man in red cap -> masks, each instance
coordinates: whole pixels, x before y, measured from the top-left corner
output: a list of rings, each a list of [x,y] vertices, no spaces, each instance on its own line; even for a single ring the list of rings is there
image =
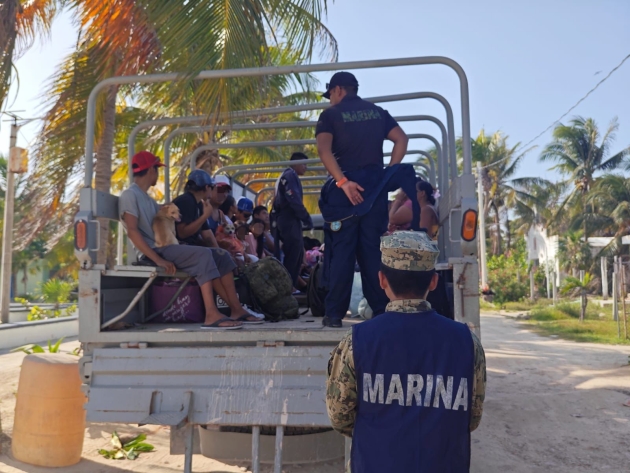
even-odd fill
[[[224,257],[208,248],[198,246],[180,245],[169,245],[157,248],[152,226],[153,220],[160,206],[147,194],[149,189],[157,184],[160,167],[164,166],[158,157],[147,151],[141,151],[132,157],[132,164],[134,183],[122,193],[119,199],[119,215],[128,235],[136,250],[138,259],[149,259],[158,266],[166,269],[166,273],[172,275],[178,269],[187,273],[196,279],[200,287],[207,315],[201,328],[215,330],[230,330],[242,328],[242,324],[261,323],[260,319],[247,312],[240,304],[236,293],[232,271],[236,266],[226,251]],[[231,318],[225,317],[219,312],[214,301],[213,289],[228,303],[231,310]]]

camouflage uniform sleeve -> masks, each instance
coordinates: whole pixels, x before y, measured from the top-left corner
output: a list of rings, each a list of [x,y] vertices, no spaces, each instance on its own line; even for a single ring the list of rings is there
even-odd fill
[[[474,347],[474,373],[472,409],[470,423],[470,432],[474,431],[479,425],[481,421],[483,410],[483,404],[485,399],[486,381],[486,364],[485,353],[479,338],[471,331]]]
[[[342,340],[336,348],[332,351],[328,366],[328,373],[326,399],[327,408],[332,427],[341,434],[351,438],[355,421],[357,402],[357,388],[352,345],[352,330]]]

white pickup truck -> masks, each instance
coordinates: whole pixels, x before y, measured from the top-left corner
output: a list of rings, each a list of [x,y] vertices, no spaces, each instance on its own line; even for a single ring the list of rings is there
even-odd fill
[[[238,331],[215,332],[201,331],[198,325],[169,325],[152,323],[154,314],[149,313],[148,290],[153,283],[169,277],[160,268],[130,264],[108,267],[94,263],[100,243],[97,217],[118,221],[118,197],[92,189],[92,160],[86,162],[85,188],[81,189],[80,210],[75,218],[75,253],[81,263],[79,282],[79,339],[82,344],[81,375],[88,401],[86,405],[88,421],[117,423],[171,425],[171,451],[185,454],[184,472],[191,472],[193,452],[197,451],[217,459],[252,461],[252,471],[259,472],[260,462],[272,462],[279,473],[283,463],[330,460],[344,454],[343,438],[331,430],[324,403],[326,370],[329,353],[348,329],[324,328],[318,320],[308,314],[296,320],[247,327]],[[442,196],[439,206],[441,230],[439,272],[448,283],[450,303],[456,320],[465,322],[479,335],[479,282],[477,256],[475,183],[471,170],[471,146],[463,148],[463,172],[459,174],[454,157],[455,141],[451,112],[448,135],[441,137],[444,145],[437,165]],[[202,72],[196,79],[202,80],[325,71],[440,64],[451,67],[461,80],[462,143],[470,143],[470,132],[467,79],[461,67],[450,59],[440,56],[344,63]],[[98,94],[109,85],[160,82],[178,80],[179,74],[163,74],[154,76],[131,76],[110,78],[98,84],[91,94],[87,111],[86,156],[93,156],[95,105]],[[243,168],[229,167],[219,171],[231,178],[235,195],[258,197],[243,178]],[[280,170],[278,163],[260,166],[267,172]],[[123,321],[128,328],[114,330],[115,323]],[[176,274],[176,278],[187,281],[187,274]],[[325,108],[325,104],[316,104],[312,109]]]

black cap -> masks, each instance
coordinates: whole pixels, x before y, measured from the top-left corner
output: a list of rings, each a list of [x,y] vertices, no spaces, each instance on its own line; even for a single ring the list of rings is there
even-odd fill
[[[335,87],[340,86],[357,87],[359,86],[358,82],[356,78],[353,74],[348,72],[342,71],[343,72],[338,72],[333,75],[329,83],[326,84],[326,92],[321,96],[327,99],[331,98],[330,97],[330,90]]]

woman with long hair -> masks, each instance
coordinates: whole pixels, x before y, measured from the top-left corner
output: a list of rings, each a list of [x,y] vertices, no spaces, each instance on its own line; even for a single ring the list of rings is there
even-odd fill
[[[420,228],[425,229],[428,235],[432,239],[436,241],[439,229],[439,222],[437,213],[435,195],[434,197],[435,190],[429,182],[422,180],[416,184],[417,195],[417,199],[420,206],[420,220],[419,224]]]

